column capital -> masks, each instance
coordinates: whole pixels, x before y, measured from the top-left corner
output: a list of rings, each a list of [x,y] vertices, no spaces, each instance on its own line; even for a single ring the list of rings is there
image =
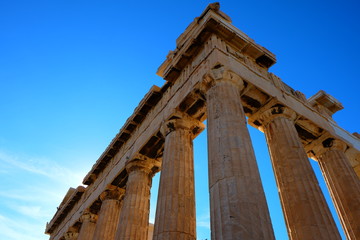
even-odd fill
[[[224,81],[225,82],[230,82],[232,83],[239,88],[240,91],[244,89],[245,87],[243,79],[239,76],[230,70],[224,67],[225,66],[220,63],[218,63],[206,73],[203,78],[203,87],[205,91],[203,92],[205,92],[212,87],[218,82]]]
[[[262,129],[264,127],[270,122],[274,119],[279,117],[283,117],[291,120],[294,121],[296,120],[298,116],[296,112],[290,108],[282,105],[281,104],[277,104],[265,110],[260,110],[260,112],[251,117],[250,121],[255,123],[256,122],[261,125]]]
[[[155,159],[150,158],[142,154],[138,153],[132,158],[133,159],[126,163],[126,169],[128,173],[135,171],[142,171],[150,175],[154,174],[159,171],[161,166],[161,162]]]
[[[182,114],[181,118],[176,118],[165,121],[162,126],[160,130],[163,136],[166,136],[177,129],[183,129],[191,132],[193,136],[194,137],[200,133],[201,131],[205,129],[205,125],[201,122],[199,120],[186,116]]]
[[[77,238],[78,237],[78,233],[79,229],[76,227],[70,227],[66,233],[64,235],[65,240],[73,240]]]
[[[329,150],[338,150],[344,152],[345,152],[347,148],[347,144],[344,142],[338,139],[328,138],[323,143],[324,148],[327,148]]]
[[[81,217],[80,218],[80,222],[87,222],[87,221],[89,222],[96,223],[98,217],[97,214],[92,213],[89,209],[86,209],[83,213]]]
[[[100,197],[101,201],[110,200],[120,200],[124,197],[125,191],[125,189],[121,188],[115,186],[110,184],[104,192],[100,194]]]
[[[347,144],[344,142],[338,139],[336,139],[332,137],[327,136],[324,140],[324,138],[321,138],[317,141],[312,144],[311,152],[312,152],[314,156],[317,160],[321,159],[323,154],[329,151],[336,150],[343,152],[345,152],[347,148]]]

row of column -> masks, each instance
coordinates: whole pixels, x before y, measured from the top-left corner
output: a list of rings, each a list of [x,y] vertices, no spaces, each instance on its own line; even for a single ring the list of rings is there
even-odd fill
[[[307,155],[298,136],[294,122],[296,115],[293,111],[281,106],[277,106],[268,110],[264,113],[260,117],[269,148],[273,168],[278,188],[282,206],[290,239],[341,239],[338,231],[327,204],[319,186],[316,177],[308,160]]]
[[[236,75],[219,65],[212,69],[205,78],[207,106],[209,169],[211,235],[212,239],[275,239],[268,209],[240,97],[240,93],[244,86],[243,81]],[[276,105],[265,111],[256,118],[262,126],[267,140],[285,219],[290,239],[340,239],[340,236],[298,135],[295,126],[296,113],[281,105]],[[196,240],[195,194],[194,185],[193,140],[198,132],[205,127],[202,123],[189,117],[182,116],[171,119],[164,124],[161,130],[165,140],[153,240],[185,239]],[[151,181],[157,161],[139,157],[128,163],[126,167],[129,174],[126,190],[112,186],[100,196],[102,204],[97,220],[91,213],[85,213],[82,219],[82,226],[78,235],[68,232],[67,239],[119,240],[123,239],[142,240],[147,239]],[[315,152],[348,239],[360,239],[360,185],[359,180],[344,153],[346,146],[337,140],[328,138]]]
[[[109,185],[105,191],[100,195],[101,205],[100,211],[95,215],[89,210],[85,210],[80,220],[81,224],[80,230],[73,227],[63,236],[67,240],[111,240],[147,239],[148,235],[150,196],[152,177],[160,167],[159,162],[139,155],[126,165],[128,176],[128,180],[126,186],[126,190],[112,185]]]
[[[266,138],[269,149],[278,189],[290,239],[341,239],[317,180],[296,130],[295,125],[296,113],[292,110],[281,105],[277,105],[263,112],[257,119],[262,125]],[[345,154],[346,144],[338,140],[328,137],[325,141],[317,142],[312,151],[318,162],[339,217],[347,239],[355,240],[360,238],[360,181]]]
[[[221,65],[216,65],[205,78],[205,83],[209,89],[207,91],[207,106],[209,165],[209,177],[212,239],[274,239],[272,228],[252,147],[240,98],[240,93],[244,87],[243,81],[235,74],[224,69]],[[339,233],[318,183],[295,127],[296,112],[281,105],[276,105],[258,115],[256,120],[261,124],[266,137],[272,162],[288,232],[290,239],[340,239]],[[344,152],[347,146],[338,140],[330,138],[322,142],[315,153],[348,239],[360,239],[360,182]]]

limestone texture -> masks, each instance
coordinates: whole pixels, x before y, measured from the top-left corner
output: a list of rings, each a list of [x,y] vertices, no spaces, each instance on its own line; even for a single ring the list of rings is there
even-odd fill
[[[122,205],[122,199],[125,192],[124,190],[116,187],[111,187],[111,189],[106,191],[100,196],[102,203],[97,222],[94,235],[93,240],[114,240],[119,221],[119,217]]]
[[[280,107],[277,107],[266,110],[262,116],[264,132],[266,136],[279,193],[287,228],[290,239],[299,240],[322,239],[320,240],[341,239],[327,204],[319,186],[317,180],[295,128],[294,120],[296,116],[295,112],[287,108]]]
[[[196,239],[196,225],[195,202],[194,175],[193,150],[193,136],[192,129],[198,124],[189,119],[175,119],[166,122],[162,130],[165,139],[164,154],[162,162],[162,166],[157,204],[153,240],[181,239],[192,240]]]
[[[140,240],[147,239],[148,233],[150,202],[150,191],[153,174],[152,170],[154,163],[144,160],[136,160],[130,162],[127,166],[127,170],[129,175],[126,187],[126,193],[123,202],[122,210],[120,214],[120,219],[115,240],[125,240],[129,239],[134,240]]]
[[[342,142],[331,138],[328,144],[327,142],[318,153],[319,156],[317,158],[328,188],[337,211],[345,233],[348,240],[360,239],[360,181],[344,152],[348,146]]]
[[[231,73],[227,73],[221,68],[213,70],[211,74],[212,87],[207,91],[207,106],[209,175],[210,205],[211,229],[211,238],[220,240],[224,239],[274,239],[273,231],[265,197],[250,137],[246,124],[246,120],[240,98],[240,92],[243,81]]]

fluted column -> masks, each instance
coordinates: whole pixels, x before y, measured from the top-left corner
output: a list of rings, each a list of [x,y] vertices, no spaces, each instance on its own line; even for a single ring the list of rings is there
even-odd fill
[[[156,212],[153,240],[185,239],[190,240],[196,239],[195,195],[194,188],[193,144],[192,141],[194,128],[203,127],[202,123],[191,119],[181,118],[183,119],[175,119],[167,121],[162,128],[162,132],[165,137],[164,155],[163,156]]]
[[[83,214],[80,219],[81,223],[82,223],[81,226],[77,240],[89,240],[93,239],[94,234],[96,225],[97,215],[90,212],[90,210],[85,210]]]
[[[243,83],[242,79],[233,73],[225,70],[222,66],[215,66],[205,78],[205,83],[208,87],[206,98],[207,104],[208,142],[210,205],[211,229],[211,238],[217,240],[240,239],[274,239],[274,235],[267,205],[249,133],[247,128],[245,115],[243,109],[240,98],[240,91],[243,87]]]
[[[279,105],[265,111],[261,116],[259,120],[262,124],[263,129],[265,133],[279,192],[281,202],[290,239],[303,240],[310,240],[316,239],[320,240],[341,239],[338,231],[314,173],[301,142],[296,129],[294,121],[296,117],[296,113],[290,109]]]
[[[100,196],[102,203],[100,210],[98,214],[98,218],[96,226],[93,240],[114,240],[119,220],[120,210],[121,212],[122,200],[125,192],[124,189],[119,188],[114,186],[109,186],[107,190],[103,192]]]
[[[144,156],[138,155],[135,159],[129,162],[126,166],[128,174],[128,180],[126,186],[126,193],[124,199],[117,232],[115,239],[118,240],[146,240],[148,236],[149,217],[150,199],[150,192],[153,174],[160,168],[160,164],[157,160],[148,159]]]
[[[359,179],[346,156],[344,152],[347,147],[344,142],[332,138],[328,138],[315,148],[314,152],[319,163],[321,170],[335,206],[344,230],[346,235],[347,239],[351,240],[360,239],[360,183]]]
[[[77,240],[78,238],[78,228],[76,227],[70,227],[68,231],[65,233],[64,238],[66,240]]]

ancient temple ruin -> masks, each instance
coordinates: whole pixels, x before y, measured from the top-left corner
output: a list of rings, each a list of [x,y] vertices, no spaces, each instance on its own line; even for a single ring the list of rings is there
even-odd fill
[[[308,159],[311,158],[318,162],[347,238],[352,240],[360,239],[360,135],[348,133],[334,122],[332,115],[343,108],[341,103],[322,90],[308,99],[300,92],[294,90],[275,75],[268,72],[268,68],[277,62],[274,55],[231,24],[231,19],[219,9],[219,3],[209,5],[200,16],[196,18],[176,41],[176,49],[171,51],[157,73],[167,82],[161,87],[153,86],[83,180],[83,185],[69,191],[52,219],[46,226],[46,232],[52,240],[130,240],[152,239],[157,240],[196,239],[195,193],[194,184],[193,139],[206,128],[203,122],[207,120],[211,237],[217,240],[228,239],[275,239],[273,229],[248,129],[247,123],[265,133],[288,232],[289,239],[340,239],[339,233]],[[157,171],[161,171],[155,222],[149,232],[149,204],[151,180]]]

